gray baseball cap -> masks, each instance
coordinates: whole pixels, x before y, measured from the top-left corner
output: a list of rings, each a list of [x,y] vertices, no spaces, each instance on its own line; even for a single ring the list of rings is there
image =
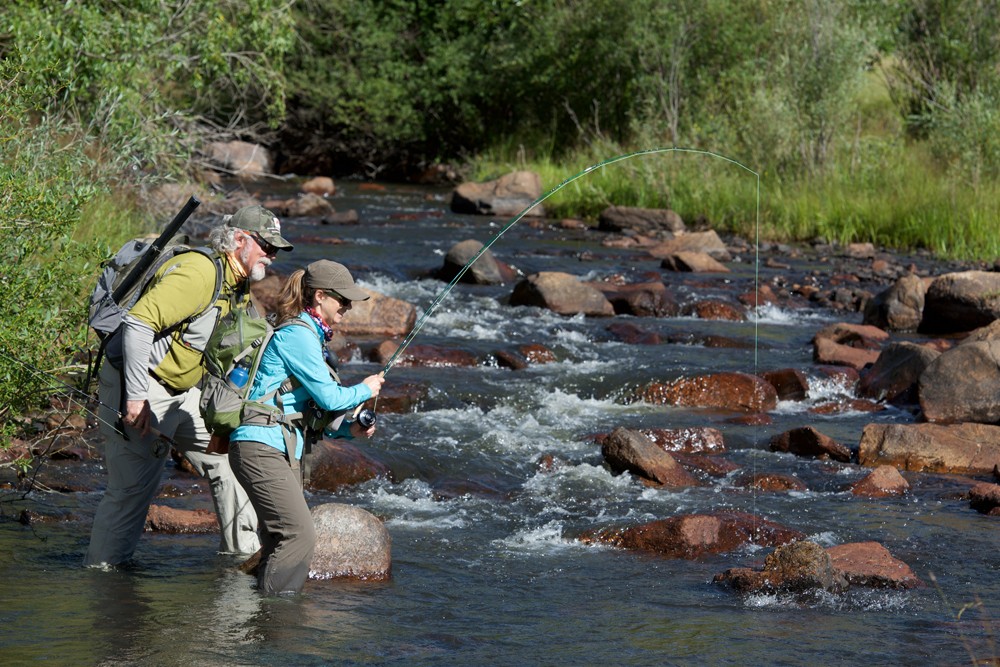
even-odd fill
[[[279,249],[292,250],[294,246],[281,236],[280,221],[273,212],[259,205],[251,205],[240,209],[226,222],[227,226],[258,234],[262,239]]]
[[[307,289],[319,289],[333,292],[350,301],[361,301],[370,299],[369,294],[357,287],[349,271],[344,265],[328,260],[319,260],[308,265],[304,271],[304,282]]]

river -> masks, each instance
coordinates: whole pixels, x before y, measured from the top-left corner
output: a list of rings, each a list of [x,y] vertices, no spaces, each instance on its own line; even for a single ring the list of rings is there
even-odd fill
[[[263,600],[233,559],[214,555],[217,536],[145,534],[136,555],[139,566],[130,572],[93,572],[80,567],[104,479],[100,459],[46,463],[73,475],[79,491],[0,495],[5,521],[0,522],[0,654],[5,665],[165,665],[956,665],[997,658],[992,621],[1000,616],[1000,532],[994,519],[971,510],[960,483],[948,476],[905,474],[913,489],[901,498],[874,500],[855,497],[844,489],[869,471],[855,465],[816,461],[768,451],[771,436],[807,424],[853,448],[869,421],[913,422],[909,411],[812,413],[809,408],[854,396],[815,368],[810,340],[817,329],[834,321],[861,321],[858,314],[814,308],[765,307],[743,322],[619,317],[666,338],[674,334],[719,335],[746,342],[743,348],[710,348],[695,344],[630,345],[616,340],[605,319],[565,316],[504,303],[513,286],[458,286],[429,319],[415,342],[469,350],[482,357],[523,343],[539,343],[554,351],[558,361],[515,371],[486,363],[474,368],[392,368],[386,383],[416,383],[429,389],[417,412],[380,415],[378,434],[360,447],[392,468],[394,480],[374,480],[336,494],[310,493],[308,503],[340,502],[359,506],[382,518],[392,538],[392,578],[384,583],[310,582],[303,596]],[[907,591],[853,589],[842,595],[742,597],[711,580],[726,568],[758,565],[770,549],[752,546],[692,561],[665,559],[578,542],[582,531],[719,509],[742,509],[799,530],[823,546],[874,540],[910,566],[927,586]],[[316,258],[329,257],[347,264],[363,286],[426,308],[445,285],[427,276],[453,244],[471,237],[486,242],[507,220],[451,214],[446,189],[390,185],[374,190],[342,182],[334,206],[358,211],[361,225],[323,225],[308,219],[287,220],[283,230],[297,250],[274,265],[284,274]],[[760,493],[733,484],[735,473],[683,491],[648,488],[627,475],[614,476],[604,465],[593,435],[617,428],[709,426],[723,431],[728,458],[746,471],[794,474],[809,490]],[[651,405],[631,400],[632,390],[650,381],[722,371],[758,372],[789,367],[801,369],[812,379],[806,400],[780,402],[769,425],[737,425],[732,413]],[[496,257],[528,274],[541,270],[565,271],[587,279],[660,274],[659,263],[636,251],[603,247],[595,233],[532,226],[522,221],[493,247]],[[661,273],[679,301],[740,293],[782,271],[757,264],[753,250],[740,256],[725,278]],[[469,480],[496,492],[440,499],[434,489]],[[347,381],[378,371],[379,366],[355,357],[340,370]],[[161,501],[179,508],[210,508],[210,498],[202,492]],[[26,525],[10,520],[24,508],[61,519]],[[829,263],[789,257],[797,272],[829,271]],[[293,192],[295,183],[279,183],[264,196]],[[545,454],[557,461],[550,469],[538,464]]]

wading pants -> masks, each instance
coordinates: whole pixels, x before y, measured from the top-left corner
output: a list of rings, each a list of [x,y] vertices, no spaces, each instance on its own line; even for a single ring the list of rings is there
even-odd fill
[[[152,434],[144,438],[134,429],[125,426],[128,441],[113,429],[119,418],[114,411],[120,404],[121,376],[107,361],[100,370],[99,412],[101,433],[105,436],[105,461],[108,472],[108,484],[95,516],[90,543],[84,565],[120,565],[131,558],[144,529],[147,512],[160,484],[170,445]],[[152,415],[152,426],[166,436],[201,476],[208,480],[221,532],[220,553],[253,554],[259,547],[256,516],[247,495],[234,476],[226,456],[206,453],[209,436],[199,412],[200,391],[196,388],[173,394],[151,378],[148,397]]]
[[[262,443],[251,441],[236,441],[231,443],[229,455],[232,468],[237,478],[246,490],[257,513],[260,526],[262,547],[260,564],[257,571],[258,591],[267,595],[299,592],[307,579],[316,541],[316,532],[312,516],[303,495],[300,467],[296,459],[289,461],[284,452]]]

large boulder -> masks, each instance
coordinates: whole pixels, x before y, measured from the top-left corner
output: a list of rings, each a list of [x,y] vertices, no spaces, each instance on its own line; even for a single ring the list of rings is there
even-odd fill
[[[542,192],[540,177],[536,173],[527,171],[517,171],[505,175],[496,180],[482,183],[467,182],[460,185],[453,191],[450,206],[452,211],[459,213],[489,215],[512,217],[519,214],[541,196]],[[527,211],[525,216],[544,217],[545,213],[543,205],[539,204]]]
[[[534,306],[548,309],[563,315],[614,316],[614,308],[601,292],[570,274],[559,272],[540,272],[529,276],[516,285],[510,298],[510,304],[516,306]]]
[[[750,374],[731,372],[684,378],[680,378],[667,384],[653,382],[640,390],[639,398],[649,403],[693,407],[718,408],[746,412],[766,412],[774,409],[777,404],[777,395],[773,386],[762,378]]]
[[[391,538],[382,521],[363,509],[343,504],[328,503],[313,508],[312,513],[317,535],[317,543],[311,563],[309,575],[311,579],[348,579],[370,581],[382,581],[391,578]]]
[[[967,271],[942,275],[932,281],[926,292],[922,318],[918,330],[923,333],[949,333],[966,332],[987,325],[1000,317],[1000,273],[983,271]]]
[[[1000,423],[1000,338],[959,345],[937,356],[920,375],[918,383],[918,394],[920,406],[927,421],[942,423],[967,422]]]
[[[630,472],[659,485],[677,487],[698,486],[699,482],[677,463],[672,456],[640,432],[619,427],[603,440],[602,455],[614,472]]]
[[[347,336],[404,336],[412,329],[416,321],[416,308],[407,302],[366,289],[371,298],[367,300],[353,302],[352,307],[337,326],[338,331]]]
[[[916,331],[922,319],[927,289],[930,282],[911,273],[899,278],[896,283],[867,302],[864,309],[863,324],[872,325],[887,331]]]
[[[903,470],[913,471],[970,474],[991,474],[996,466],[1000,466],[1000,426],[971,423],[949,425],[929,424],[889,424],[873,423],[865,426],[860,440],[858,458],[860,464],[867,466],[891,465]]]

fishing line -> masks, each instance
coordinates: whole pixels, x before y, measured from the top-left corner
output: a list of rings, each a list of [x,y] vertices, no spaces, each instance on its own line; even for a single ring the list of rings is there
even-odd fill
[[[497,232],[495,236],[482,246],[433,300],[389,359],[381,372],[383,376],[388,373],[399,357],[420,331],[429,317],[475,262],[511,228],[536,206],[543,202],[569,184],[586,175],[606,166],[641,156],[653,155],[673,152],[697,154],[714,157],[731,163],[754,175],[756,179],[756,226],[759,241],[760,177],[758,173],[734,159],[706,150],[672,147],[641,150],[616,156],[587,167],[575,175],[571,176],[530,203]],[[754,363],[756,369],[757,357],[757,345],[755,328]],[[757,277],[755,273],[755,290],[757,287]]]
[[[55,393],[68,399],[71,403],[75,403],[98,421],[108,426],[121,435],[125,436],[116,426],[101,418],[98,412],[89,408],[87,404],[93,401],[99,406],[107,408],[119,417],[123,416],[119,410],[102,402],[95,396],[79,389],[65,382],[48,372],[37,368],[1,349],[0,356],[18,364],[36,376],[41,377],[59,386],[64,391]],[[86,403],[74,398],[73,394],[86,397]],[[156,434],[161,438],[170,441],[161,434]]]

